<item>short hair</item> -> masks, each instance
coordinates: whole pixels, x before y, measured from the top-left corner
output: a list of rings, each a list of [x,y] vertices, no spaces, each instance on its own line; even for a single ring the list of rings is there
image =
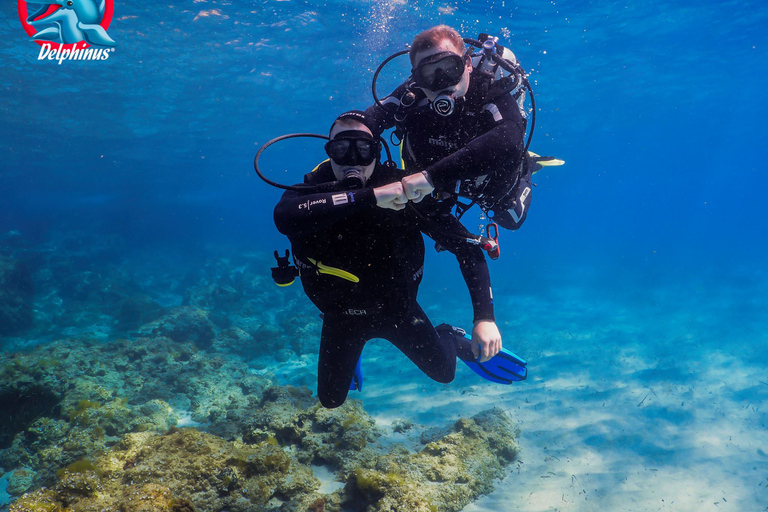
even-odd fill
[[[439,45],[444,40],[448,40],[463,54],[465,50],[465,46],[462,36],[454,29],[446,25],[438,25],[419,34],[413,40],[409,54],[411,65],[414,66],[417,64],[414,60],[416,54],[422,51],[427,50]]]

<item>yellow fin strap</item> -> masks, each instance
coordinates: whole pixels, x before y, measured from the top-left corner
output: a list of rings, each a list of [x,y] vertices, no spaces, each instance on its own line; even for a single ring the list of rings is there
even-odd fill
[[[543,167],[556,166],[561,166],[565,164],[566,161],[552,157],[543,157],[531,151],[527,152],[531,158],[538,164]]]
[[[565,164],[565,161],[557,158],[546,156],[548,157],[543,157],[531,151],[528,151],[528,155],[533,161],[533,167],[532,174],[534,175],[538,172],[544,167],[557,166],[561,166]]]
[[[319,273],[321,273],[335,276],[355,283],[359,283],[359,278],[356,276],[350,273],[338,268],[327,266],[316,260],[311,258],[306,258],[317,268]]]

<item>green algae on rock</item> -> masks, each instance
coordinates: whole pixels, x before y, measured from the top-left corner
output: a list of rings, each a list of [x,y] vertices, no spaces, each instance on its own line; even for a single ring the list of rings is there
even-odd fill
[[[333,428],[320,441],[328,444],[351,415],[362,415],[365,424],[372,421],[357,403],[330,411],[313,404],[295,389],[273,389],[268,395],[288,409],[295,405],[294,418],[301,422],[294,431],[298,437],[281,438],[289,444],[281,446],[273,435],[249,444],[236,440],[230,441],[193,429],[172,429],[163,434],[148,432],[127,434],[113,447],[93,459],[80,461],[59,472],[57,481],[51,486],[24,495],[11,505],[10,512],[54,511],[59,512],[83,512],[100,510],[172,512],[202,510],[252,511],[308,511],[339,512],[343,509],[370,512],[457,512],[481,495],[490,492],[493,480],[503,476],[505,468],[514,458],[518,450],[513,440],[516,430],[510,418],[500,410],[487,411],[472,418],[458,420],[446,435],[427,444],[420,452],[412,453],[404,449],[385,450],[382,446],[366,446],[361,457],[353,457],[354,448],[338,449],[344,468],[336,474],[346,473],[346,486],[328,495],[319,494],[320,482],[314,477],[309,463],[301,460],[321,453],[316,444],[309,444],[309,453],[296,447],[318,425],[319,415]],[[278,422],[285,422],[287,416],[281,416]]]
[[[504,476],[506,466],[517,456],[518,448],[514,440],[517,430],[511,419],[501,410],[495,409],[478,414],[471,419],[459,419],[447,435],[426,445],[423,450],[415,454],[392,452],[367,461],[350,476],[342,502],[354,509],[369,512],[457,512],[480,496],[493,491],[493,481]]]
[[[337,409],[324,409],[308,388],[274,385],[266,378],[254,376],[242,362],[163,337],[93,344],[75,340],[59,341],[26,354],[0,355],[0,362],[5,370],[0,378],[6,406],[32,410],[3,435],[7,442],[0,449],[0,465],[9,470],[26,468],[10,488],[17,497],[9,509],[13,512],[167,511],[220,510],[310,511],[339,512],[343,509],[370,512],[456,512],[490,489],[517,453],[514,424],[504,412],[492,411],[458,421],[448,428],[432,429],[422,436],[422,449],[416,452],[379,442],[384,432],[353,397]],[[344,487],[329,494],[319,494],[319,482],[313,476],[312,464],[325,466]],[[175,428],[182,407],[201,430]],[[409,423],[407,430],[421,429]]]
[[[191,342],[201,349],[209,348],[212,344],[215,336],[215,326],[209,319],[209,313],[205,310],[187,306],[182,306],[173,309],[165,315],[157,320],[143,326],[139,331],[154,337],[167,337],[176,342]]]
[[[61,511],[112,510],[138,511],[227,510],[234,512],[245,512],[255,510],[306,510],[322,496],[315,492],[319,485],[309,468],[293,461],[287,451],[270,443],[249,445],[236,441],[230,441],[193,429],[172,429],[165,434],[147,433],[128,434],[115,446],[90,463],[84,462],[75,469],[66,468],[52,487],[26,494],[10,506],[10,512],[23,512],[41,510]]]
[[[57,469],[100,452],[117,442],[122,435],[129,432],[155,431],[162,432],[177,424],[183,406],[193,420],[207,425],[209,430],[231,437],[238,431],[238,420],[260,399],[261,391],[270,382],[251,374],[243,363],[218,358],[197,350],[191,344],[174,342],[167,338],[141,338],[133,341],[118,340],[110,343],[86,344],[79,340],[62,340],[26,353],[0,356],[0,415],[10,420],[0,422],[0,465],[10,472],[13,468],[28,467],[36,470],[36,485],[51,483]]]
[[[307,464],[313,463],[337,468],[345,476],[354,469],[360,461],[374,456],[376,452],[373,444],[383,433],[375,424],[374,420],[366,413],[358,400],[350,399],[338,408],[330,410],[322,407],[309,389],[290,386],[275,386],[265,390],[258,407],[244,418],[243,440],[250,441],[268,434],[273,435],[280,444],[296,447],[298,459]]]

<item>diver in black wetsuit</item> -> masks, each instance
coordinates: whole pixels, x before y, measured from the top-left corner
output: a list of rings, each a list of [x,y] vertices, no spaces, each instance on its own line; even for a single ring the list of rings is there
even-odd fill
[[[509,229],[517,229],[524,222],[531,199],[531,167],[526,160],[524,142],[526,126],[525,112],[518,103],[518,93],[498,87],[507,84],[514,85],[513,81],[498,81],[497,86],[489,88],[489,71],[478,61],[478,69],[473,69],[473,61],[460,35],[452,28],[441,24],[416,36],[409,52],[413,76],[383,100],[367,109],[366,114],[376,122],[375,134],[379,135],[383,130],[396,126],[398,135],[402,137],[402,154],[408,176],[402,180],[407,199],[417,202],[435,190],[442,200],[439,206],[448,212],[455,204],[457,190],[472,189],[472,196],[492,207],[490,214],[494,222]],[[500,48],[514,58],[512,52]]]
[[[324,315],[318,369],[318,397],[325,407],[337,407],[345,401],[356,366],[366,341],[372,338],[385,338],[396,346],[433,380],[446,383],[454,379],[457,355],[464,361],[488,361],[501,350],[501,338],[495,323],[488,269],[481,248],[461,241],[451,232],[462,227],[453,216],[421,215],[408,207],[401,183],[402,171],[378,162],[379,144],[362,112],[353,111],[340,115],[332,127],[326,150],[331,158],[305,177],[305,184],[339,182],[338,190],[306,193],[286,191],[273,212],[277,229],[289,238],[305,292]],[[474,311],[472,342],[443,328],[439,335],[415,299],[423,272],[424,254],[422,231],[456,255],[471,295]]]

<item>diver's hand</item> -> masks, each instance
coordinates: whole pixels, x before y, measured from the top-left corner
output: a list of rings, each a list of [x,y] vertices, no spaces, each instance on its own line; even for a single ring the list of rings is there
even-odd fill
[[[495,321],[480,320],[475,323],[473,328],[471,344],[473,355],[482,363],[487,361],[497,354],[501,350],[502,346],[501,335]]]
[[[434,187],[426,172],[420,172],[405,177],[402,179],[402,183],[406,198],[410,201],[418,203],[426,196],[432,193]]]
[[[373,190],[377,206],[384,208],[396,210],[404,210],[407,199],[404,193],[403,187],[401,182],[394,182],[389,184],[378,187]]]

